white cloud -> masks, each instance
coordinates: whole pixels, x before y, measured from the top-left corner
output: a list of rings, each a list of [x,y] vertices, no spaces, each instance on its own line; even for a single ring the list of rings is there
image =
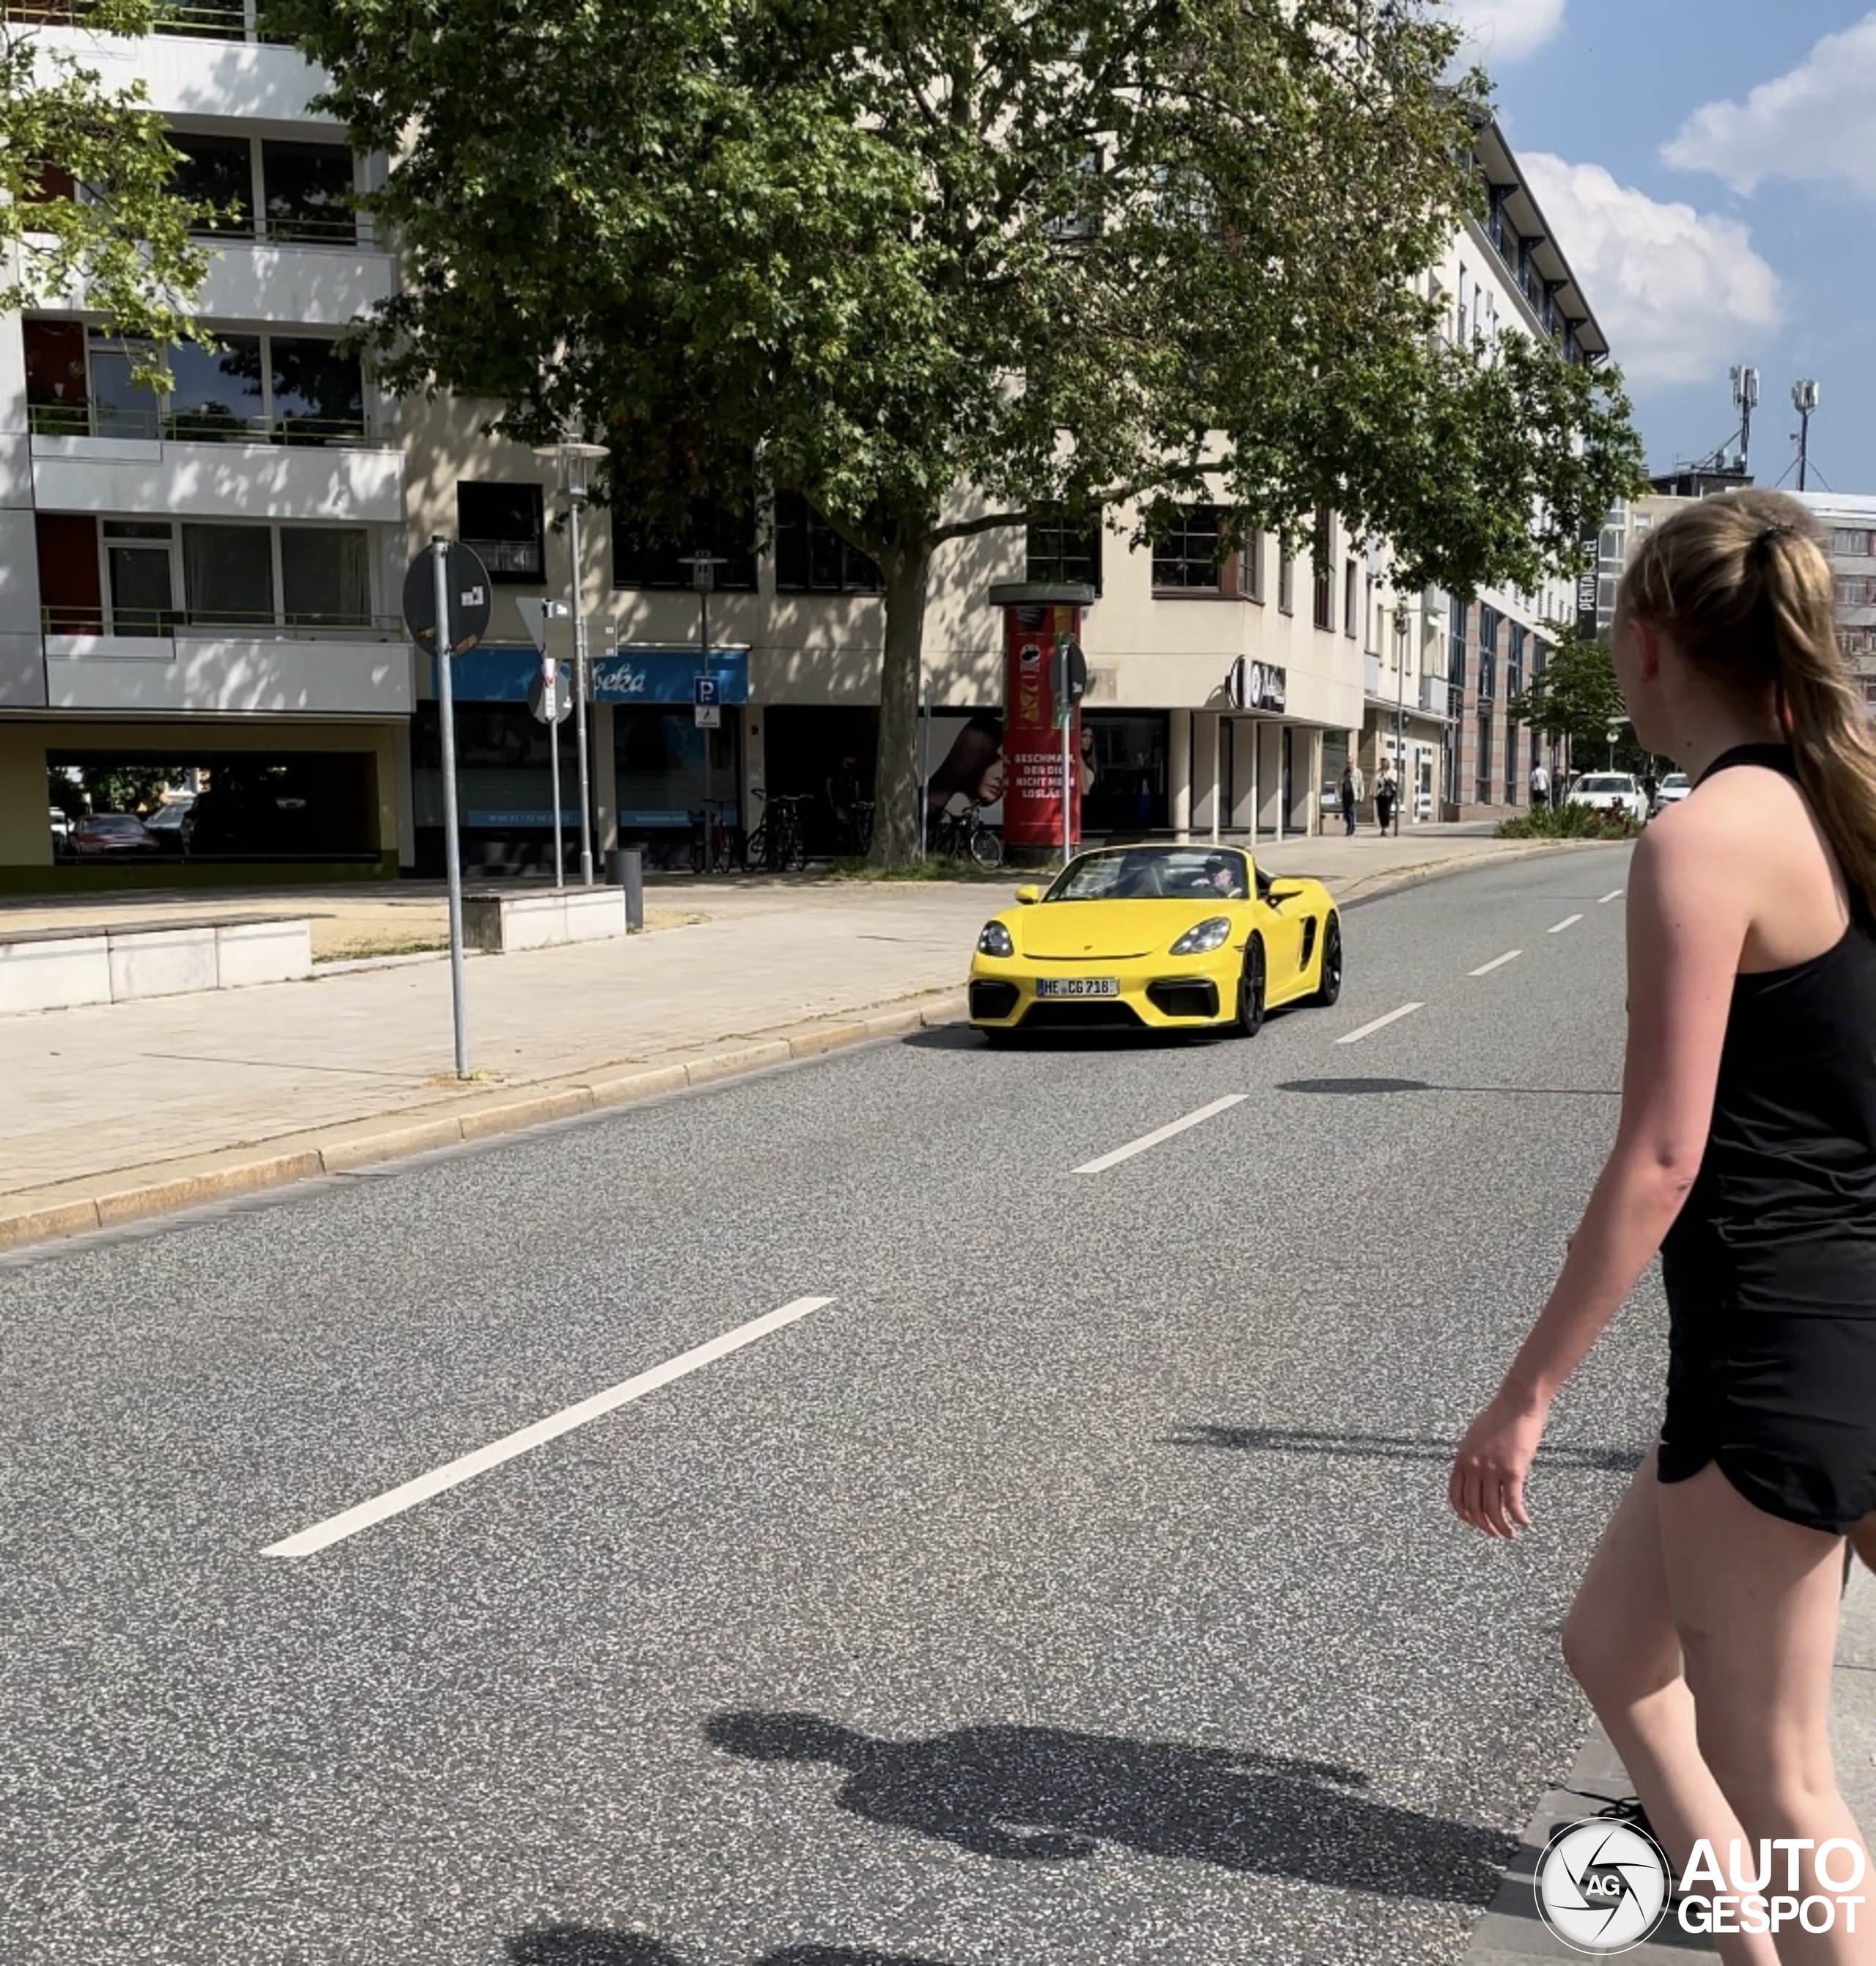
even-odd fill
[[[1466,35],[1461,56],[1490,66],[1521,60],[1550,39],[1562,25],[1566,0],[1450,0],[1449,16]]]
[[[1876,150],[1868,140],[1871,102],[1876,95],[1876,12],[1855,25],[1820,40],[1800,66],[1754,89],[1743,102],[1710,102],[1694,111],[1662,151],[1668,162],[1682,168],[1713,172],[1740,193],[1749,193],[1766,178],[1843,179],[1867,195],[1876,198]]]
[[[1568,163],[1554,156],[1536,153],[1520,157],[1528,181],[1627,379],[1641,385],[1707,380],[1752,351],[1779,324],[1782,311],[1778,277],[1752,247],[1748,227],[1736,221],[1700,212],[1685,203],[1659,201],[1618,182],[1600,165]]]

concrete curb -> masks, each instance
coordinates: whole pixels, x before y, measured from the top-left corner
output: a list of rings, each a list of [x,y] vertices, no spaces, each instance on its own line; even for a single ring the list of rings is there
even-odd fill
[[[963,991],[932,993],[878,1012],[805,1022],[782,1035],[711,1046],[665,1065],[605,1065],[577,1076],[479,1096],[444,1113],[417,1108],[185,1160],[158,1163],[0,1198],[0,1252],[90,1233],[304,1180],[336,1175],[626,1105],[962,1020],[967,1006]]]
[[[154,1163],[0,1197],[0,1252],[97,1231],[305,1179],[336,1175],[635,1103],[965,1019],[968,1000],[961,989],[927,993],[884,1010],[805,1020],[782,1032],[702,1047],[658,1063],[627,1060],[598,1065],[579,1074],[466,1097],[443,1109],[420,1107],[182,1160]],[[1337,894],[1337,906],[1357,906],[1431,879],[1600,842],[1540,842],[1520,851],[1489,855],[1457,855],[1424,866],[1365,877],[1359,892]]]
[[[1335,896],[1339,907],[1345,908],[1363,905],[1414,887],[1468,872],[1507,865],[1558,853],[1622,845],[1620,842],[1584,840],[1534,841],[1531,845],[1491,855],[1457,855],[1419,866],[1362,877]]]

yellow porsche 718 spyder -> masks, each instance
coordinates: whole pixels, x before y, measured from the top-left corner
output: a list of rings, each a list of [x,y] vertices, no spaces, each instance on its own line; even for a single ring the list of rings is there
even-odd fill
[[[982,928],[970,972],[970,1022],[993,1043],[1022,1031],[1127,1028],[1256,1033],[1268,1009],[1301,1000],[1332,1006],[1341,991],[1343,952],[1339,919],[1329,891],[1316,880],[1272,878],[1243,850],[1220,847],[1136,845],[1092,851],[1075,857],[1046,890],[1019,888],[1019,907],[997,915]]]

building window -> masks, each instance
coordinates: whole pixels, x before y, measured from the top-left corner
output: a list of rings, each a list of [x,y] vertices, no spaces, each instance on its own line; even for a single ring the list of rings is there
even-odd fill
[[[1345,570],[1343,600],[1343,633],[1352,639],[1356,637],[1359,627],[1357,601],[1358,585],[1358,569],[1355,562],[1351,559],[1346,564]]]
[[[1294,612],[1296,559],[1288,540],[1280,535],[1278,541],[1278,604],[1281,612],[1288,615]]]
[[[1838,528],[1833,532],[1832,550],[1833,556],[1839,557],[1869,556],[1876,548],[1871,543],[1876,540],[1876,533],[1869,530]]]
[[[261,337],[230,335],[221,338],[221,346],[212,351],[192,343],[179,343],[168,353],[168,367],[174,385],[163,402],[169,435],[189,442],[266,440],[269,431],[265,410],[266,380],[262,367]]]
[[[279,530],[283,620],[288,628],[368,627],[372,621],[369,537],[364,528],[354,527],[282,526]]]
[[[354,191],[353,156],[345,145],[266,140],[260,147],[265,232],[269,239],[287,243],[352,243],[358,240],[357,220],[350,205]]]
[[[1056,510],[1041,509],[1030,514],[1027,530],[1026,579],[1032,583],[1081,583],[1101,592],[1102,524],[1098,513],[1087,519],[1070,519]]]
[[[1157,591],[1220,592],[1223,591],[1223,516],[1221,508],[1212,504],[1177,507],[1153,543],[1151,575],[1152,588]]]
[[[666,591],[695,588],[695,568],[688,562],[695,555],[713,556],[720,562],[714,569],[714,588],[728,591],[754,591],[756,586],[756,534],[755,504],[752,494],[734,503],[707,497],[693,500],[682,539],[659,536],[652,528],[615,513],[612,528],[613,584],[615,588]]]
[[[858,548],[852,546],[798,493],[778,493],[775,504],[775,553],[777,590],[782,592],[878,593],[882,583],[877,563]]]
[[[540,584],[544,579],[543,495],[539,483],[459,481],[456,487],[458,533],[464,544],[475,552],[495,582]]]
[[[1266,535],[1261,529],[1253,529],[1247,534],[1239,563],[1239,590],[1243,598],[1262,604],[1265,598],[1264,563]]]
[[[1477,758],[1475,787],[1476,802],[1487,805],[1494,802],[1492,720],[1489,706],[1481,704],[1477,720]]]
[[[273,625],[276,618],[272,543],[269,530],[263,527],[185,523],[180,527],[184,586],[191,626]]]
[[[1865,608],[1876,604],[1876,576],[1838,575],[1835,582],[1836,603],[1841,608]]]
[[[1316,514],[1312,555],[1314,626],[1320,630],[1332,631],[1334,625],[1331,556],[1333,542],[1333,519],[1327,507],[1319,507]]]
[[[1528,630],[1522,624],[1510,623],[1507,660],[1507,696],[1510,699],[1523,695],[1525,685],[1525,669],[1528,640]]]
[[[1449,685],[1454,695],[1453,711],[1456,714],[1459,697],[1463,694],[1466,682],[1468,604],[1455,598],[1451,603],[1448,671]]]
[[[240,234],[252,236],[254,228],[252,145],[247,138],[170,132],[168,140],[181,156],[171,178],[171,188],[179,196],[196,205],[216,208],[213,218],[198,221],[196,229],[201,235]]]

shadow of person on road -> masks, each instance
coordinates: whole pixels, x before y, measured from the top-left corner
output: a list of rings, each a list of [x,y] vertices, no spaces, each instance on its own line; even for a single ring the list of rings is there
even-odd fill
[[[716,1746],[754,1760],[824,1762],[846,1772],[837,1806],[872,1822],[919,1832],[986,1857],[1047,1861],[1089,1858],[1108,1843],[1151,1855],[1384,1895],[1481,1904],[1489,1900],[1517,1839],[1362,1797],[1368,1777],[1356,1768],[1239,1750],[1205,1748],[1043,1727],[982,1725],[910,1742],[878,1739],[810,1713],[733,1712],[714,1716],[704,1731]]]
[[[1420,1461],[1440,1465],[1451,1462],[1456,1444],[1452,1439],[1393,1436],[1357,1431],[1344,1433],[1190,1422],[1162,1439],[1167,1445],[1238,1451]],[[1642,1449],[1548,1442],[1539,1449],[1537,1464],[1546,1468],[1631,1475],[1645,1456]]]
[[[694,1966],[675,1950],[650,1935],[563,1925],[527,1931],[508,1943],[508,1966]],[[790,1944],[766,1953],[752,1966],[946,1966],[946,1961],[807,1942]]]

